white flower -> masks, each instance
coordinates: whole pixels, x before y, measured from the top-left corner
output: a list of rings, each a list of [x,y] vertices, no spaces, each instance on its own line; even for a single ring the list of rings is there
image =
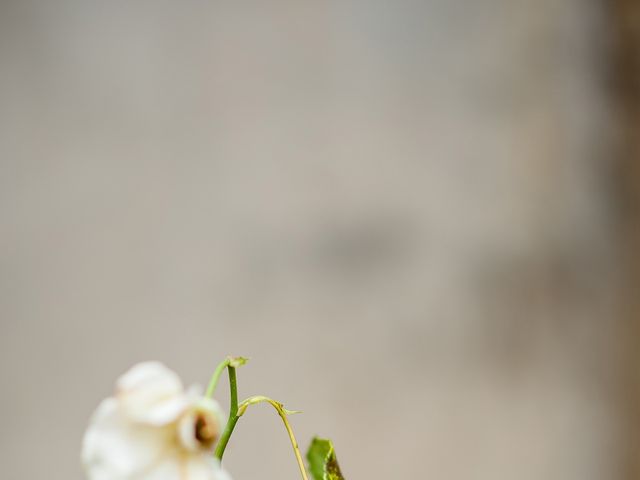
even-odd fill
[[[115,395],[104,400],[98,407],[91,420],[83,441],[82,460],[90,480],[232,480],[213,456],[213,447],[220,434],[224,423],[221,409],[215,401],[199,395],[192,389],[185,391],[178,376],[159,362],[146,362],[134,366],[118,380]]]

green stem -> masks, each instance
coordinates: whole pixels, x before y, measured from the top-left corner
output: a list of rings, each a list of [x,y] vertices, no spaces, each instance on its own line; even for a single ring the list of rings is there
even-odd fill
[[[244,414],[249,405],[265,402],[270,404],[274,407],[281,418],[284,424],[291,442],[301,474],[303,480],[308,480],[306,469],[300,452],[298,444],[287,418],[287,415],[300,412],[290,411],[285,409],[282,404],[270,398],[263,396],[254,396],[243,401],[240,405],[237,414],[237,419]]]
[[[230,408],[229,417],[225,428],[215,449],[215,457],[221,461],[225,450],[239,417],[238,412],[238,399],[237,390],[236,369],[227,363],[229,377],[230,393]]]
[[[212,397],[218,383],[220,377],[225,368],[229,367],[234,369],[246,364],[249,359],[245,357],[234,356],[229,356],[217,366],[212,376],[205,394],[208,399]]]
[[[212,376],[205,394],[206,398],[212,398],[214,392],[218,383],[220,377],[225,368],[229,366],[231,359],[229,356],[224,361],[220,362],[216,368]]]

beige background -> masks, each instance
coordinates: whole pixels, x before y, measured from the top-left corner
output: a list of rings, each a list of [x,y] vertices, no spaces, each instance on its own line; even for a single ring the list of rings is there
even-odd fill
[[[315,433],[333,437],[347,479],[608,480],[623,478],[632,425],[619,401],[624,392],[620,265],[625,261],[618,248],[616,186],[611,153],[612,112],[606,94],[607,13],[600,3],[579,0],[383,1],[126,2],[5,0],[0,3],[0,381],[0,478],[80,480],[79,446],[89,415],[120,373],[139,360],[161,359],[189,382],[205,383],[218,360],[230,352],[253,357],[239,373],[241,395],[268,394],[305,413],[292,419],[302,445]],[[225,460],[235,479],[295,479],[296,466],[277,416],[259,406],[242,419]]]

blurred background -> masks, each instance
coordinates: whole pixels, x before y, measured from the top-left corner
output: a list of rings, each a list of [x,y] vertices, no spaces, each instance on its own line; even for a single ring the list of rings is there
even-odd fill
[[[291,420],[304,449],[313,434],[333,437],[346,479],[549,480],[638,480],[640,327],[639,182],[639,5],[632,0],[507,0],[202,1],[0,0],[0,461],[3,479],[83,479],[79,456],[82,435],[92,411],[124,370],[139,360],[161,359],[189,382],[205,384],[218,361],[229,353],[253,358],[239,373],[241,397],[265,393],[304,413]],[[241,420],[224,460],[236,479],[298,479],[296,463],[277,415],[260,405]],[[226,379],[218,394],[227,405]]]

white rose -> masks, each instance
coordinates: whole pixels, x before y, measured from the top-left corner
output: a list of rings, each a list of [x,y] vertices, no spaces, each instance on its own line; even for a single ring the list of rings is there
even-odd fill
[[[185,391],[178,376],[159,362],[146,362],[134,366],[118,380],[115,395],[104,400],[98,407],[91,420],[83,441],[82,458],[89,480],[232,480],[213,456],[213,448],[220,435],[223,424],[223,414],[217,402],[199,395],[192,389]]]

